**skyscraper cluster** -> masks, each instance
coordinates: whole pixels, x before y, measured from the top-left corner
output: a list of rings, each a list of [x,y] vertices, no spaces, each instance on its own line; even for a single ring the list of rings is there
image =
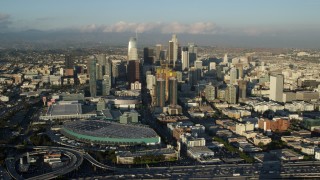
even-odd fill
[[[89,65],[89,75],[90,81],[89,79],[90,89],[90,94],[92,97],[99,96],[106,96],[110,94],[111,86],[111,65],[105,54],[100,54],[90,58]]]

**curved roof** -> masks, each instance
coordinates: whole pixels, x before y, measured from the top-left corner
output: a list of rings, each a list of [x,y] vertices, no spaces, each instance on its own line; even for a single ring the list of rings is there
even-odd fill
[[[89,136],[100,137],[110,138],[125,139],[131,139],[152,138],[157,138],[159,137],[156,132],[152,129],[148,127],[143,126],[135,125],[122,124],[113,122],[98,120],[78,120],[80,121],[76,121],[66,122],[62,128],[75,133]]]

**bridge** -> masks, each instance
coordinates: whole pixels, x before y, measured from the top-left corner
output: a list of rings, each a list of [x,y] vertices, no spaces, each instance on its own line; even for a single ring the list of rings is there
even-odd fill
[[[109,166],[99,162],[95,159],[89,154],[88,153],[84,153],[83,156],[86,160],[87,160],[93,165],[100,168],[110,170],[115,171],[117,168]]]

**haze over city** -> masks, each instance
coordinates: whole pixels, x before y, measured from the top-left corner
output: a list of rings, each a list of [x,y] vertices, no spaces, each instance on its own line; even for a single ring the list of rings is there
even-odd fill
[[[69,42],[86,42],[99,40],[105,44],[116,43],[120,45],[125,45],[124,35],[139,33],[140,45],[148,45],[156,43],[163,43],[163,37],[170,37],[171,33],[179,34],[186,42],[190,40],[202,45],[219,46],[258,47],[307,48],[320,48],[319,37],[320,23],[316,20],[320,15],[318,9],[320,2],[315,0],[306,1],[292,0],[275,1],[277,0],[259,2],[251,0],[247,1],[212,1],[208,0],[196,1],[173,1],[168,0],[157,2],[143,0],[139,1],[114,0],[108,1],[78,1],[74,0],[66,1],[32,1],[25,2],[17,0],[0,2],[0,23],[1,41],[10,42],[17,40],[16,36],[28,42],[46,42],[54,39],[65,40]],[[115,35],[118,39],[112,39]]]
[[[0,2],[0,179],[181,179],[290,179],[320,178],[320,44],[319,1],[277,0],[263,1],[164,0],[160,1],[135,0],[99,0],[91,1],[77,0],[35,1],[10,0]]]

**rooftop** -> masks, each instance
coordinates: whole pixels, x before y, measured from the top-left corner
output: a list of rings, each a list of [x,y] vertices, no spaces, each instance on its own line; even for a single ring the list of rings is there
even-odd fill
[[[54,104],[49,107],[48,110],[47,114],[50,115],[50,114],[54,116],[59,115],[67,115],[78,114],[82,114],[82,108],[80,103],[77,103],[73,104]]]
[[[149,138],[158,137],[158,136],[154,130],[145,126],[138,125],[134,125],[122,124],[113,122],[97,120],[80,120],[78,121],[74,121],[68,122],[64,124],[64,128],[77,133],[92,136],[99,137],[120,138]]]

